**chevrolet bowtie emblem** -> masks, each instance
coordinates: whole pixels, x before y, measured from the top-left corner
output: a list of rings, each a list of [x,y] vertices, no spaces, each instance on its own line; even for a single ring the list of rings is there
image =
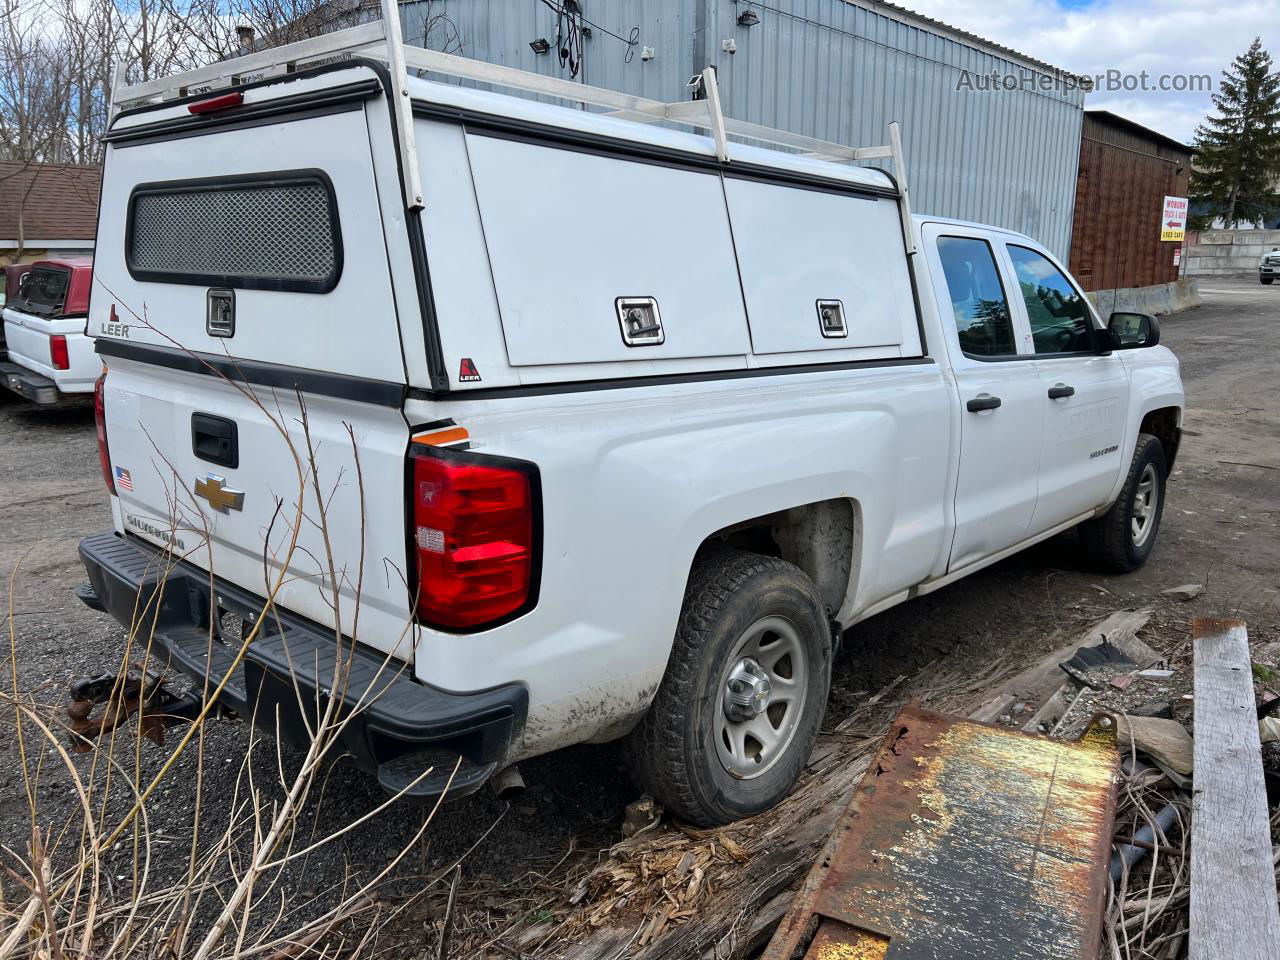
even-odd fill
[[[207,500],[212,507],[219,512],[226,514],[231,509],[239,511],[243,510],[244,492],[225,487],[225,478],[209,473],[205,479],[196,479],[194,490],[196,495]]]

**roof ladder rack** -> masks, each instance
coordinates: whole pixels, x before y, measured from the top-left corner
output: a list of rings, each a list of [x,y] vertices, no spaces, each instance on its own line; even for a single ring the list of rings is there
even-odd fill
[[[604,109],[607,115],[648,123],[669,122],[710,131],[720,162],[730,162],[729,137],[736,137],[796,151],[805,156],[850,164],[889,159],[893,163],[907,253],[917,252],[911,228],[911,214],[899,124],[890,122],[888,145],[853,147],[725,117],[722,112],[716,71],[709,66],[689,83],[702,95],[700,99],[670,103],[403,44],[397,0],[381,0],[382,19],[224,61],[181,74],[125,86],[123,69],[117,69],[111,97],[110,114],[113,118],[121,109],[190,96],[266,77],[291,73],[334,61],[363,57],[387,63],[393,80],[393,116],[401,153],[402,183],[406,206],[412,210],[424,206],[407,78],[408,71],[433,73],[522,91]]]

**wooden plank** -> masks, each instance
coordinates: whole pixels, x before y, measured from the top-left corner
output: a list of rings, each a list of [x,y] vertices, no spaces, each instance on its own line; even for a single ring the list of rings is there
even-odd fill
[[[1277,960],[1280,956],[1280,920],[1247,633],[1243,621],[1197,618],[1193,624],[1194,660],[1194,779],[1191,834],[1192,851],[1189,960]]]

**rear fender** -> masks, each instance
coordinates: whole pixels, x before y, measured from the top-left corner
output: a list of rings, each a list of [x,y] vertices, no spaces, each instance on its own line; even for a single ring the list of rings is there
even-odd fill
[[[557,396],[432,404],[407,411],[415,423],[451,416],[470,431],[474,450],[528,460],[539,467],[543,498],[543,561],[538,603],[528,614],[494,629],[461,636],[421,628],[415,664],[420,678],[449,690],[472,690],[507,682],[523,682],[530,691],[530,713],[522,754],[540,753],[570,743],[614,735],[647,708],[665,671],[694,556],[708,537],[735,524],[809,503],[842,498],[857,501],[862,520],[859,554],[849,565],[865,572],[845,595],[839,620],[874,597],[925,579],[942,549],[947,458],[950,454],[949,393],[936,366],[860,369],[828,378],[800,377],[693,384],[670,390]]]

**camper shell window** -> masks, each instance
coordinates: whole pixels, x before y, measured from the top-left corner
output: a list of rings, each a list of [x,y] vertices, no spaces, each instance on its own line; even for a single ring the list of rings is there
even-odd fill
[[[127,266],[134,280],[298,292],[325,293],[335,288],[342,271],[342,245],[336,197],[330,179],[318,169],[138,185],[130,195],[126,233]]]

